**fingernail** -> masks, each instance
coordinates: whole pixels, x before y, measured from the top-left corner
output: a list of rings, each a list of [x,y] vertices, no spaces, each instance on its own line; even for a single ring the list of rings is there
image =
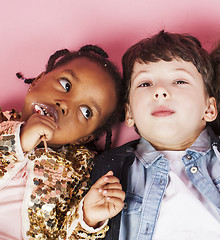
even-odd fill
[[[102,192],[102,188],[98,188],[100,189],[97,191]]]

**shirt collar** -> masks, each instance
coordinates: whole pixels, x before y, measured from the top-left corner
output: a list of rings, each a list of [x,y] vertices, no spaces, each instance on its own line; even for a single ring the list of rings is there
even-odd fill
[[[136,157],[142,162],[145,167],[148,167],[154,163],[159,158],[165,156],[160,151],[156,151],[154,147],[146,140],[143,138],[141,138],[137,146],[135,153]],[[203,155],[209,150],[211,146],[210,139],[207,129],[205,129],[199,136],[196,140],[186,151],[189,150],[201,153]]]

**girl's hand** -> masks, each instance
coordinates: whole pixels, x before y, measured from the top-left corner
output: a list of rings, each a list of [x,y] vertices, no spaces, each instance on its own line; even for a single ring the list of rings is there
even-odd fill
[[[114,176],[112,171],[110,171],[103,176],[92,186],[90,190],[86,195],[84,201],[83,208],[84,220],[88,226],[95,228],[99,226],[101,222],[118,214],[123,208],[124,204],[125,194],[119,181],[119,179]]]
[[[26,123],[22,126],[20,134],[20,140],[23,151],[29,151],[36,147],[42,140],[42,136],[47,141],[51,140],[53,136],[54,131],[56,127],[56,124],[53,118],[35,113],[30,117]]]

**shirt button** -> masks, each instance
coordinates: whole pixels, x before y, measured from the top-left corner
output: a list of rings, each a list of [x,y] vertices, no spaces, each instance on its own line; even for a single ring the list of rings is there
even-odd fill
[[[124,204],[124,208],[126,211],[127,207],[128,207],[126,201]]]
[[[186,155],[186,157],[189,161],[190,160],[193,158],[189,155]]]
[[[196,168],[198,167],[193,167],[190,169],[191,173],[196,173],[198,169]]]

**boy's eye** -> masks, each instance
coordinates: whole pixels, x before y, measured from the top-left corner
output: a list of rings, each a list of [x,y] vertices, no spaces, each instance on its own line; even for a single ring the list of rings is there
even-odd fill
[[[61,85],[65,90],[67,92],[69,92],[71,88],[71,84],[69,80],[63,78],[59,80],[59,81]]]
[[[184,80],[178,80],[173,83],[179,85],[181,85],[189,83]]]
[[[80,110],[86,119],[90,119],[92,116],[92,112],[90,108],[86,106],[82,106],[81,105]]]
[[[145,82],[141,84],[137,87],[147,87],[152,86],[152,84],[148,82]]]

